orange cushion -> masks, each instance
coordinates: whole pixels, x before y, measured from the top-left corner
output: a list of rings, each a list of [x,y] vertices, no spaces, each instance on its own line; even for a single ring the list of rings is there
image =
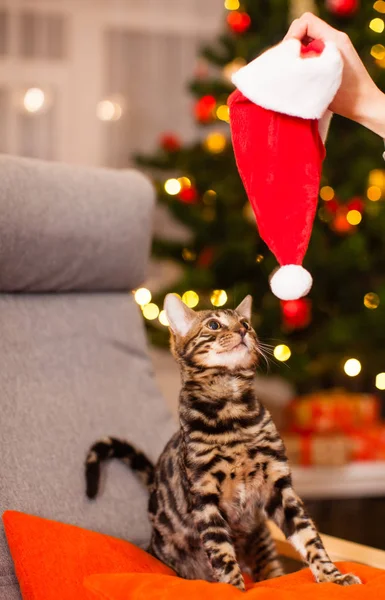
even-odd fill
[[[209,583],[202,581],[187,581],[174,576],[159,574],[119,574],[93,575],[85,578],[85,586],[101,600],[242,600],[299,600],[361,600],[385,598],[385,571],[361,565],[348,563],[337,563],[342,572],[353,572],[359,576],[364,584],[347,587],[343,587],[333,584],[316,584],[309,569],[305,569],[301,571],[272,580],[249,585],[245,594],[227,584]]]
[[[76,527],[13,511],[6,511],[3,516],[4,527],[22,594],[24,600],[88,600],[92,596],[83,585],[83,581],[86,576],[96,573],[116,573],[135,572],[173,574],[173,571],[141,549],[125,541],[105,535]]]

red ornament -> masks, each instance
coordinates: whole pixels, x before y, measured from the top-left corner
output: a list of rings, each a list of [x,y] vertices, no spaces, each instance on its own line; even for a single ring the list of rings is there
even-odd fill
[[[233,11],[228,14],[227,18],[227,22],[232,31],[237,34],[242,34],[246,32],[249,28],[251,24],[251,18],[247,13],[238,11]]]
[[[195,105],[194,109],[195,117],[199,122],[203,123],[207,123],[214,120],[215,116],[216,100],[214,97],[215,96],[207,95],[199,99]]]
[[[175,135],[171,133],[166,133],[161,136],[160,140],[160,144],[161,148],[168,152],[175,152],[181,149],[181,142],[179,138]]]
[[[347,203],[347,207],[349,211],[352,210],[356,210],[361,213],[363,212],[364,208],[364,204],[363,200],[359,197],[355,197]]]
[[[329,11],[337,16],[346,17],[350,16],[356,12],[359,6],[359,0],[326,0],[326,6]]]
[[[352,233],[355,229],[355,227],[349,223],[346,217],[349,210],[347,205],[343,205],[339,207],[335,217],[330,226],[332,230],[339,234],[343,234]]]
[[[281,301],[281,307],[284,326],[289,329],[298,329],[307,327],[310,323],[311,319],[311,301],[305,298],[301,298],[297,300]]]
[[[335,200],[332,200],[325,202],[324,207],[328,212],[332,214],[336,214],[338,210],[339,206],[338,202]]]
[[[181,190],[178,195],[178,198],[183,202],[187,204],[193,204],[197,202],[198,196],[197,189],[193,186],[189,187],[186,187]]]
[[[212,264],[214,256],[214,250],[212,247],[208,247],[204,249],[203,249],[201,253],[200,253],[197,261],[197,265],[201,267],[208,267]]]

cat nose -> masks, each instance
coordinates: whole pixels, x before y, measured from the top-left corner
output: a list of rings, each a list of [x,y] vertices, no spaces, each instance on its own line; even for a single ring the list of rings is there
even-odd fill
[[[244,338],[247,332],[246,328],[242,327],[243,328],[240,328],[239,332],[242,338]]]

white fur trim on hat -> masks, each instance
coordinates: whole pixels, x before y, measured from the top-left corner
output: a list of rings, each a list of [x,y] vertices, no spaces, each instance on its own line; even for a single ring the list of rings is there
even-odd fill
[[[300,265],[284,265],[277,270],[272,276],[270,280],[270,287],[275,296],[282,300],[295,300],[308,294],[312,286],[312,278],[309,272]]]
[[[232,81],[244,96],[254,103],[264,108],[289,115],[309,119],[319,119],[323,116],[338,90],[342,80],[343,62],[340,54],[335,44],[331,42],[326,42],[323,52],[319,56],[301,58],[301,41],[294,39],[289,39],[268,50],[244,67],[238,70],[232,77]]]

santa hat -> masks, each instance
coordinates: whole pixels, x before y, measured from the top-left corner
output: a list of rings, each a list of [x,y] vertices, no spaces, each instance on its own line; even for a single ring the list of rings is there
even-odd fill
[[[325,154],[324,144],[331,116],[328,108],[341,83],[343,64],[338,50],[334,44],[315,41],[305,47],[297,39],[289,39],[272,48],[238,71],[232,79],[237,89],[229,98],[231,134],[238,169],[255,214],[260,235],[274,254],[281,266],[270,279],[271,290],[281,300],[292,300],[308,294],[312,284],[312,277],[302,264],[309,242],[316,209],[323,161]]]

